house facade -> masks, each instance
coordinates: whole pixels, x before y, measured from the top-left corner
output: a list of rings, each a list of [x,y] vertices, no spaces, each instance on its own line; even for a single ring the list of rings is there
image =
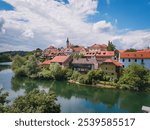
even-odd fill
[[[119,61],[122,63],[124,68],[128,67],[131,63],[134,63],[145,66],[146,68],[150,69],[150,49],[145,49],[147,50],[141,50],[134,52],[132,52],[120,51],[119,57]]]
[[[90,70],[93,70],[98,69],[98,63],[96,59],[92,58],[89,59],[85,58],[74,58],[71,65],[74,71],[75,70],[81,72],[86,72]]]
[[[104,72],[106,72],[104,73],[112,79],[110,80],[119,79],[120,76],[122,72],[122,65],[123,67],[122,63],[119,62],[115,60],[109,59],[106,60],[100,65],[100,69]]]

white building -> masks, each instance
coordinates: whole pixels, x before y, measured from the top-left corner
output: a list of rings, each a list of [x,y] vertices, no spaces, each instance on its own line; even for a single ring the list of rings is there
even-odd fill
[[[133,62],[138,64],[141,65],[145,66],[146,68],[150,69],[150,49],[146,49],[148,50],[141,50],[134,52],[132,52],[120,51],[119,57],[119,61],[122,63],[124,68],[128,67],[132,62],[133,64]]]

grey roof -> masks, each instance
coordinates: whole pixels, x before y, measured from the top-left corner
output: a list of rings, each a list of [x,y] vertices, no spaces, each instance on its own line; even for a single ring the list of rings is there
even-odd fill
[[[94,58],[86,59],[88,58],[74,58],[72,62],[72,64],[97,64],[98,63],[96,59]]]

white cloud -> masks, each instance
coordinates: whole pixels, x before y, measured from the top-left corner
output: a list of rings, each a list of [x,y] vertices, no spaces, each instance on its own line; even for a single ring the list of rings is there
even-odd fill
[[[5,29],[3,27],[4,23],[5,23],[4,19],[0,17],[0,33],[5,33]]]
[[[66,4],[61,0],[4,0],[12,5],[16,9],[12,11],[0,11],[0,15],[5,22],[0,22],[0,30],[5,29],[5,33],[0,33],[0,51],[11,50],[31,50],[39,47],[43,49],[47,47],[51,44],[58,47],[65,46],[65,42],[67,37],[69,37],[71,42],[77,44],[81,44],[86,46],[90,45],[94,43],[106,43],[110,40],[113,40],[118,47],[123,48],[134,46],[136,47],[143,46],[144,42],[150,43],[149,37],[150,31],[139,31],[137,39],[136,38],[137,32],[127,32],[123,34],[117,34],[118,30],[109,22],[104,21],[106,20],[99,21],[95,23],[88,23],[86,22],[89,15],[93,15],[93,14],[97,13],[98,0],[68,0],[70,4]]]
[[[107,5],[110,5],[110,0],[106,0]]]
[[[100,21],[94,24],[93,26],[93,30],[97,32],[108,32],[108,33],[112,31],[113,31],[113,27],[111,23],[109,22],[107,22],[103,20],[104,21]]]
[[[150,47],[150,30],[138,30],[136,31],[129,31],[126,33],[122,35],[116,36],[115,36],[113,40],[114,40],[114,43],[116,43],[118,47],[123,49],[132,48],[142,49],[148,47]]]

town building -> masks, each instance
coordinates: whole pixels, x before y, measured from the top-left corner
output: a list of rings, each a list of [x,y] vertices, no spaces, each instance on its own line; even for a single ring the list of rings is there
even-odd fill
[[[40,65],[49,65],[53,63],[57,63],[61,65],[63,67],[69,67],[71,63],[72,59],[71,56],[56,56],[51,60],[46,60]]]
[[[122,63],[119,62],[115,60],[109,59],[105,60],[100,66],[100,68],[104,73],[105,71],[105,74],[111,78],[110,80],[118,79],[120,76],[122,72],[122,65],[123,67]]]
[[[96,52],[92,51],[94,52],[87,52],[85,55],[84,53],[84,57],[89,58],[91,58],[96,57],[96,58],[99,63],[100,64],[107,59],[114,59],[115,54],[114,51],[104,51]]]
[[[93,45],[88,48],[89,50],[89,52],[94,52],[95,53],[96,52],[107,51],[107,45],[105,44],[95,44]]]
[[[118,51],[120,52],[119,55],[119,60],[123,65],[124,68],[128,67],[131,63],[134,63],[145,66],[146,68],[150,69],[150,49],[147,49],[143,50],[138,50],[135,52],[130,52],[122,51]]]
[[[91,59],[85,58],[74,58],[72,62],[72,65],[71,65],[74,70],[81,72],[86,72],[90,70],[93,70],[98,69],[98,63],[96,59],[94,58],[89,58]]]

